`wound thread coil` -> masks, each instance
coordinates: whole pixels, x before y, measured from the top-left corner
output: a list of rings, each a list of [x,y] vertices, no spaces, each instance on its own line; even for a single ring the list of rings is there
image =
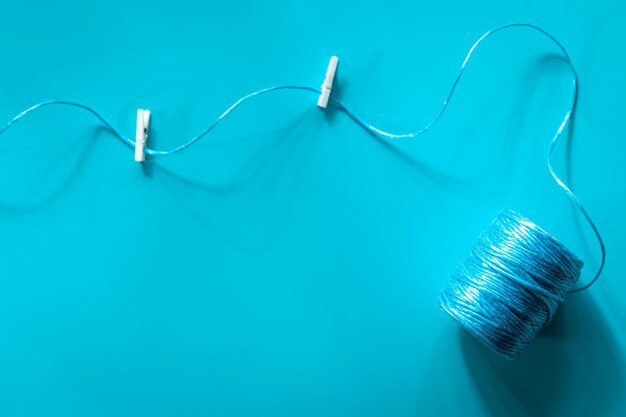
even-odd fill
[[[503,210],[477,240],[467,258],[458,266],[449,283],[442,291],[439,299],[441,308],[449,314],[472,334],[493,350],[511,360],[522,352],[526,346],[532,342],[539,331],[549,324],[557,310],[580,276],[583,262],[560,242],[533,222],[511,210]]]

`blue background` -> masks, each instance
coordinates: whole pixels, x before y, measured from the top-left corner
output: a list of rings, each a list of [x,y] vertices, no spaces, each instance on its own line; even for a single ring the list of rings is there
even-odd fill
[[[573,142],[557,149],[556,168],[570,174],[571,183],[603,232],[608,250],[607,271],[590,291],[569,297],[552,324],[516,362],[505,361],[478,344],[438,308],[437,295],[480,232],[503,207],[512,207],[554,234],[585,261],[584,280],[599,266],[598,248],[587,227],[549,177],[544,164],[547,144],[567,107],[571,84],[565,65],[547,40],[525,29],[501,33],[480,47],[440,125],[418,140],[385,143],[366,133],[340,112],[318,110],[313,93],[284,91],[257,99],[244,106],[201,143],[183,153],[142,166],[133,162],[132,152],[86,114],[70,108],[48,108],[23,121],[0,139],[0,416],[8,416],[623,416],[626,412],[626,322],[624,154],[626,4],[621,1],[389,1],[376,5],[353,1],[260,1],[60,1],[4,2],[0,19],[0,118],[4,120],[42,99],[68,99],[92,105],[132,138],[137,107],[153,110],[151,144],[159,148],[174,147],[198,132],[241,95],[266,86],[289,83],[320,86],[330,54],[341,56],[334,94],[381,128],[405,132],[425,125],[437,112],[467,49],[479,35],[493,26],[514,21],[536,23],[555,35],[569,49],[582,81]]]

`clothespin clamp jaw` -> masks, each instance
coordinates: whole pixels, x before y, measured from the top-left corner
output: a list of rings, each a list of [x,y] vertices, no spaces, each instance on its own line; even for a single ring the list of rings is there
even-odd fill
[[[150,119],[150,110],[138,109],[137,112],[136,135],[135,140],[135,153],[134,160],[137,162],[145,162],[145,149],[147,144]]]
[[[317,105],[321,108],[326,108],[329,100],[332,89],[334,77],[336,72],[337,67],[339,58],[336,56],[332,56],[329,62],[324,81],[321,87],[321,93],[318,99]]]

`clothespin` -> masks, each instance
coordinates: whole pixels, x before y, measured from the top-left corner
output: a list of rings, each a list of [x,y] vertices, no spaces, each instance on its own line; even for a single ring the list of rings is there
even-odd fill
[[[338,57],[333,55],[330,59],[328,67],[326,72],[324,81],[321,87],[321,93],[318,99],[317,105],[321,108],[326,108],[329,100],[332,89],[335,74],[338,63]]]
[[[150,110],[138,109],[137,112],[136,135],[135,144],[135,156],[134,158],[136,162],[141,162],[145,161],[145,149],[148,137],[149,124],[150,120]]]

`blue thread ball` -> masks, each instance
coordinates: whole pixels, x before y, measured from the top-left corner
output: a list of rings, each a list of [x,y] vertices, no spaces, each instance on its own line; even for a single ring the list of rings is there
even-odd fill
[[[531,221],[511,210],[503,210],[477,240],[468,257],[458,266],[446,288],[440,294],[440,306],[477,338],[493,350],[511,360],[535,339],[536,334],[550,322],[558,308],[579,277],[584,263],[556,239]]]

